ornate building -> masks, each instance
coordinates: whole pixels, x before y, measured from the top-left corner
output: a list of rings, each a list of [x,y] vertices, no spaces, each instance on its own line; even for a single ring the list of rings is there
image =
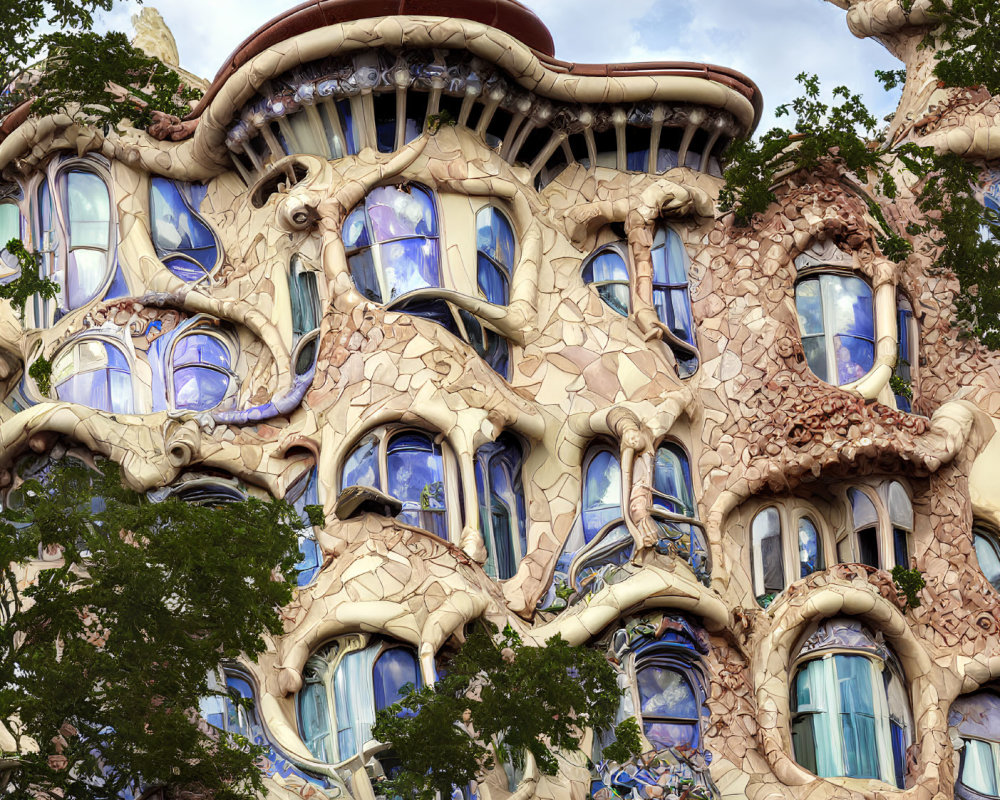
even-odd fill
[[[233,664],[215,679],[254,701],[254,711],[206,703],[206,720],[267,744],[270,798],[372,798],[393,757],[369,735],[376,710],[394,701],[402,684],[434,681],[437,655],[482,616],[540,643],[557,632],[576,645],[602,648],[620,669],[621,716],[639,719],[649,754],[632,764],[610,764],[593,732],[554,778],[501,763],[480,784],[456,789],[470,798],[877,798],[1000,797],[1000,453],[1000,360],[953,325],[954,278],[933,271],[934,250],[922,242],[899,264],[883,256],[872,200],[900,227],[917,214],[906,178],[893,204],[835,165],[782,177],[775,205],[745,230],[716,210],[727,143],[752,131],[763,107],[756,85],[731,69],[688,63],[592,65],[557,61],[547,28],[515,0],[313,0],[264,25],[227,59],[189,120],[105,135],[63,117],[29,118],[25,105],[8,112],[0,126],[0,242],[18,236],[38,252],[61,293],[18,314],[0,306],[0,436],[4,493],[64,454],[114,459],[133,489],[206,503],[264,494],[325,507],[325,528],[302,527],[300,589],[283,613],[287,630],[256,663]],[[879,38],[907,64],[908,82],[890,132],[983,162],[985,203],[996,203],[1000,108],[991,97],[936,86],[931,49],[919,49],[925,3],[904,14],[902,0],[839,1],[855,34]],[[142,46],[176,63],[173,39],[147,8],[139,26]],[[928,584],[910,609],[888,573],[895,564],[920,569]],[[26,369],[41,356],[52,361],[51,391],[44,395]],[[14,740],[0,728],[0,750],[13,751]]]

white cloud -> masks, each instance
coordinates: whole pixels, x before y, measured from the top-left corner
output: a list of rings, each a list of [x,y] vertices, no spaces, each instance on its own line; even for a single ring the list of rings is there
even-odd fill
[[[875,68],[894,69],[900,66],[876,41],[855,39],[848,31],[842,10],[820,0],[545,0],[521,0],[539,16],[553,34],[557,58],[594,63],[654,60],[676,60],[705,62],[738,69],[756,82],[762,91],[766,107],[761,130],[774,124],[773,108],[794,98],[799,92],[793,76],[802,71],[819,74],[826,89],[842,83],[863,94],[879,116],[891,112],[896,100],[886,97],[871,75]],[[235,47],[261,25],[290,8],[290,0],[159,0],[158,8],[176,37],[183,67],[199,75],[212,78]],[[139,8],[135,0],[125,0],[103,19],[108,27],[130,30],[129,16]]]

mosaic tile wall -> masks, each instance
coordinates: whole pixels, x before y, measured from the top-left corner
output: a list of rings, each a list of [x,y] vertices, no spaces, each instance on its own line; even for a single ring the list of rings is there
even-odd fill
[[[485,800],[655,798],[963,798],[1000,797],[1000,443],[1000,360],[953,326],[954,280],[933,270],[934,248],[922,240],[901,264],[884,258],[867,201],[875,190],[833,166],[781,179],[777,202],[747,230],[716,210],[720,153],[759,117],[760,95],[749,80],[721,68],[567,66],[483,21],[407,16],[285,27],[280,19],[236,54],[192,119],[105,135],[59,117],[36,120],[15,108],[0,128],[0,240],[20,236],[43,254],[43,271],[64,287],[56,300],[29,305],[24,318],[0,305],[0,485],[8,492],[40,465],[66,454],[114,459],[133,489],[208,503],[266,494],[324,506],[326,526],[303,526],[300,589],[283,613],[285,631],[256,663],[233,664],[214,679],[255,700],[254,711],[206,703],[205,721],[266,743],[269,798],[374,798],[392,757],[369,735],[375,714],[405,683],[434,681],[437,654],[454,646],[465,625],[483,616],[538,643],[558,632],[576,645],[603,649],[620,671],[621,717],[640,720],[647,754],[627,765],[601,758],[605,734],[592,731],[554,779],[505,763],[457,795]],[[906,16],[900,0],[842,1],[853,32],[879,38],[908,65],[908,80],[892,135],[953,150],[983,163],[985,204],[995,204],[997,102],[972,91],[941,90],[932,79],[933,51],[917,49],[922,2]],[[176,65],[174,40],[148,7],[138,23],[141,45]],[[928,584],[910,609],[889,576],[895,565],[920,569]],[[904,175],[898,201],[876,200],[894,223],[918,218]],[[45,395],[26,371],[41,355],[53,362],[52,389]],[[10,254],[0,253],[1,279],[16,274]],[[0,726],[0,749],[18,746]]]

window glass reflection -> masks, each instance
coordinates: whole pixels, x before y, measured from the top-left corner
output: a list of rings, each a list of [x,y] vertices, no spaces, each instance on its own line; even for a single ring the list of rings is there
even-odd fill
[[[207,192],[205,185],[178,182],[162,177],[152,176],[150,192],[151,230],[153,244],[158,256],[170,271],[186,282],[194,282],[208,278],[218,261],[219,245],[212,231],[197,212]]]
[[[106,340],[90,338],[79,340],[68,347],[54,360],[51,381],[56,399],[83,405],[99,410],[116,413],[133,413],[134,407],[131,374],[128,360],[124,352],[116,345]]]
[[[805,577],[814,572],[824,568],[822,548],[818,531],[814,523],[807,517],[800,517],[798,524],[798,546],[800,570],[800,577]]]
[[[584,283],[593,285],[601,298],[612,310],[627,317],[631,308],[629,271],[622,254],[614,247],[601,249],[586,261],[583,267],[582,276]]]
[[[583,494],[583,525],[585,542],[590,542],[604,526],[622,516],[621,466],[617,456],[609,450],[604,449],[597,452],[590,460],[586,470]]]
[[[810,368],[821,380],[842,385],[858,380],[874,367],[874,317],[871,287],[860,278],[837,274],[822,274],[801,280],[796,286],[796,303],[804,351]]]
[[[493,206],[487,206],[479,211],[476,218],[477,236],[477,268],[479,288],[489,302],[499,305],[506,305],[509,301],[509,288],[514,262],[514,250],[515,246],[513,229],[505,215]]]
[[[656,232],[651,253],[653,272],[653,304],[660,320],[676,338],[694,347],[696,343],[688,280],[688,256],[680,237],[673,229],[660,226]],[[675,347],[675,356],[678,361],[679,374],[682,378],[690,376],[697,368],[697,357],[688,351]]]
[[[443,538],[447,538],[446,499],[443,464],[441,450],[426,434],[415,432],[405,432],[394,436],[389,440],[386,459],[387,492],[401,501],[404,505],[399,517],[402,522],[427,530]]]
[[[207,333],[190,333],[178,339],[174,345],[171,358],[172,368],[173,406],[179,409],[206,410],[216,407],[225,399],[232,381],[232,355],[228,346],[217,337]]]
[[[994,588],[1000,591],[1000,544],[993,532],[978,526],[973,529],[974,546],[978,563],[981,571]]]
[[[525,499],[521,476],[522,458],[520,444],[509,434],[504,433],[494,442],[483,446],[476,453],[475,468],[481,532],[488,552],[485,568],[488,574],[501,580],[513,577],[520,559],[527,551]]]
[[[781,525],[778,509],[769,506],[755,516],[751,525],[752,553],[752,573],[755,595],[759,603],[766,606],[776,593],[780,593],[785,587]]]
[[[411,184],[403,186],[386,186],[374,188],[367,196],[363,205],[356,208],[345,221],[342,234],[352,278],[360,293],[374,302],[388,302],[413,290],[440,286],[438,233],[434,198],[428,189]]]

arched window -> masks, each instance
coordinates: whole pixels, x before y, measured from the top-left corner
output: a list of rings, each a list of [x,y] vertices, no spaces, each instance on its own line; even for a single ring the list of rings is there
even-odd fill
[[[479,289],[489,302],[499,305],[506,305],[509,301],[509,290],[514,263],[515,239],[512,226],[504,214],[498,209],[492,206],[486,206],[478,212],[476,218],[477,240],[477,272]]]
[[[957,731],[961,744],[955,794],[961,800],[979,800],[983,797],[1000,798],[1000,697],[992,689],[963,696],[955,700],[949,712],[948,726]]]
[[[819,776],[879,779],[900,788],[904,787],[906,751],[912,741],[912,720],[901,668],[891,651],[861,623],[846,618],[823,622],[799,649],[792,690],[792,740],[796,762]]]
[[[824,569],[823,547],[819,532],[814,522],[808,516],[801,516],[798,521],[798,549],[799,577],[805,577],[814,572]]]
[[[880,554],[878,528],[878,513],[874,504],[869,496],[859,489],[851,488],[848,492],[848,497],[851,507],[854,543],[854,559],[858,562],[874,568],[880,568]]]
[[[898,410],[907,412],[911,411],[913,378],[918,356],[918,331],[911,304],[903,294],[898,292],[897,297],[898,331],[898,346],[897,363],[894,369],[894,394]]]
[[[1000,591],[1000,540],[994,532],[982,525],[977,524],[973,526],[974,547],[980,570],[997,591]]]
[[[207,194],[207,187],[202,184],[180,182],[153,175],[150,188],[150,212],[152,240],[158,257],[172,273],[186,282],[193,283],[207,280],[219,263],[221,252],[217,239],[198,211]]]
[[[364,203],[353,210],[344,222],[342,235],[352,278],[360,293],[373,302],[387,303],[413,290],[440,286],[438,229],[434,198],[429,190],[415,184],[377,187],[366,196]]]
[[[872,290],[866,282],[855,276],[836,273],[824,273],[800,279],[795,288],[796,304],[803,346],[809,367],[821,380],[838,385],[848,384],[861,378],[874,367],[875,349],[875,335]]]
[[[676,514],[697,518],[697,510],[693,495],[690,468],[687,456],[678,445],[666,441],[657,448],[654,466],[653,487],[653,504]]]
[[[310,583],[319,571],[322,559],[322,552],[315,538],[314,529],[305,507],[318,504],[318,472],[315,466],[291,487],[286,498],[294,507],[302,523],[298,538],[299,542],[300,559],[296,566],[296,581],[299,586],[304,586]]]
[[[168,358],[172,408],[204,411],[219,406],[229,394],[234,382],[233,363],[235,359],[234,345],[218,332],[205,326],[198,326],[173,341]]]
[[[690,345],[690,350],[679,347],[674,343],[667,342],[673,349],[678,362],[678,370],[681,377],[689,377],[697,368],[696,341],[688,278],[688,256],[680,237],[672,228],[660,226],[656,231],[651,252],[653,272],[653,304],[660,320],[680,342]]]
[[[501,580],[513,577],[520,560],[527,552],[525,499],[521,475],[523,460],[521,447],[513,436],[504,432],[496,441],[480,447],[475,456],[475,470],[479,508],[480,529],[488,552],[485,568],[488,574]]]
[[[21,272],[18,262],[8,251],[6,246],[13,239],[24,240],[23,221],[18,205],[12,201],[0,202],[0,282],[5,282],[16,277]]]
[[[751,524],[752,577],[755,597],[760,604],[766,607],[776,594],[780,593],[785,587],[785,580],[781,522],[778,509],[772,506],[761,510],[754,518]]]
[[[617,455],[608,448],[601,447],[590,454],[585,463],[582,514],[585,543],[589,543],[606,525],[622,518],[622,499],[621,466]]]
[[[289,280],[289,286],[292,320],[293,336],[296,340],[319,327],[322,316],[316,270],[307,269],[300,255],[296,254],[291,257]]]
[[[114,250],[110,192],[105,180],[92,171],[71,167],[60,172],[58,178],[61,204],[68,231],[68,251],[65,292],[67,307],[72,309],[78,308],[96,297],[107,281],[111,269]]]
[[[256,708],[256,699],[254,690],[249,680],[240,675],[224,672],[225,681],[223,685],[214,673],[210,674],[209,688],[216,693],[202,698],[200,704],[200,715],[211,725],[228,733],[242,736],[253,743],[262,744],[266,741]],[[240,698],[243,702],[237,703],[235,698]]]
[[[890,524],[892,529],[892,539],[895,564],[908,569],[910,565],[910,557],[912,550],[910,543],[914,523],[913,510],[908,494],[900,483],[893,481],[887,485],[886,490]]]
[[[582,270],[582,277],[585,284],[593,285],[604,303],[616,312],[627,317],[631,309],[630,276],[624,254],[624,246],[620,244],[613,244],[602,247],[585,261]]]
[[[433,533],[448,540],[450,497],[458,497],[457,473],[450,459],[447,464],[442,449],[432,436],[422,431],[405,430],[388,433],[383,431],[365,437],[352,449],[345,460],[341,475],[341,491],[351,486],[368,486],[384,492],[402,502],[402,509],[397,516],[401,522]]]
[[[318,761],[338,763],[357,755],[361,747],[370,740],[376,713],[401,699],[407,686],[419,689],[422,683],[416,655],[412,649],[363,635],[357,634],[338,638],[309,658],[303,673],[303,687],[297,697],[298,724],[299,732],[308,749]]]
[[[107,339],[94,337],[80,337],[70,342],[53,360],[51,383],[54,396],[60,401],[76,403],[102,411],[127,414],[135,412],[131,371],[128,357],[121,347]]]

